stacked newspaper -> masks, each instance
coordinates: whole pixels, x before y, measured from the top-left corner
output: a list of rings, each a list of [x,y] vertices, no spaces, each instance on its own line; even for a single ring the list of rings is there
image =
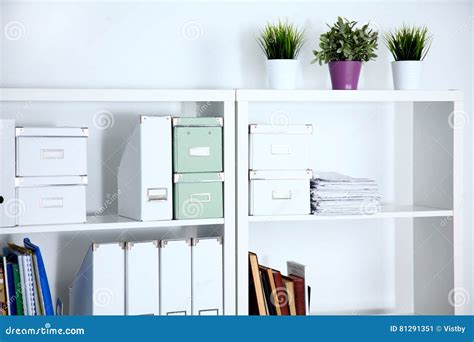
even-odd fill
[[[311,181],[311,202],[312,212],[316,214],[373,214],[381,211],[380,202],[380,193],[378,185],[374,180],[366,178],[356,178],[333,172],[318,172]]]

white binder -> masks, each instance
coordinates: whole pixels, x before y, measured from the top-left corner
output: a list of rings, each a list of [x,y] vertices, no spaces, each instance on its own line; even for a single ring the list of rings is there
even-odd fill
[[[193,239],[192,256],[192,315],[223,315],[223,259],[222,238],[199,238]]]
[[[171,116],[161,117],[141,116],[140,120],[131,136],[123,154],[118,173],[118,188],[119,198],[118,209],[119,215],[140,221],[172,220],[172,205],[173,201],[172,194],[172,159]]]
[[[160,248],[160,315],[191,315],[191,297],[192,293],[191,286],[191,239],[186,240],[161,240]]]
[[[0,227],[12,227],[16,225],[16,216],[19,210],[21,212],[21,203],[18,203],[15,193],[15,122],[12,120],[0,120]]]
[[[125,315],[125,259],[124,244],[120,243],[116,243],[98,244],[94,243],[89,249],[82,264],[79,272],[70,289],[70,315]]]
[[[127,242],[126,249],[126,301],[125,306],[127,315],[159,315],[159,245],[158,241],[150,241],[148,242]]]

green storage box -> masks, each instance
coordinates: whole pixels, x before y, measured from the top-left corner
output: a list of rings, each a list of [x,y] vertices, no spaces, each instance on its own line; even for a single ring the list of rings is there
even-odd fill
[[[174,174],[174,213],[175,219],[194,219],[219,218],[223,218],[223,189],[224,173],[191,173],[187,174]]]
[[[223,152],[222,148],[223,144],[222,131],[223,122],[222,118],[209,117],[205,118],[173,118],[173,167],[175,173],[210,172],[223,172]]]

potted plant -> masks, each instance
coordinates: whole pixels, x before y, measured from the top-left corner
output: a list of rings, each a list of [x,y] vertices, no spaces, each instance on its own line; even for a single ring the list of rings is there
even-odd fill
[[[294,89],[296,86],[296,76],[298,64],[297,57],[304,43],[304,30],[301,30],[291,23],[278,21],[276,24],[268,24],[261,32],[260,36],[257,41],[267,58],[267,75],[270,87],[274,89]]]
[[[427,54],[431,46],[432,38],[428,33],[427,27],[413,27],[404,25],[400,28],[396,29],[395,32],[390,32],[385,35],[385,42],[395,61],[392,62],[392,71],[394,86],[395,90],[406,90],[417,89],[420,87],[423,63],[423,61]]]
[[[336,90],[345,89],[353,90],[357,89],[358,82],[361,68],[363,62],[367,62],[377,57],[375,51],[378,45],[378,33],[372,29],[366,24],[359,28],[356,27],[357,21],[350,21],[339,16],[337,21],[333,26],[329,26],[330,30],[320,36],[320,51],[313,50],[315,58],[311,63],[319,62],[319,64],[328,63],[329,67],[332,84],[332,88]]]

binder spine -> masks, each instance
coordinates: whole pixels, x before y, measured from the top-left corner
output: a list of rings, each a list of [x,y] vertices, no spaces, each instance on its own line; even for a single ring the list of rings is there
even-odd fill
[[[26,259],[26,271],[27,285],[26,283],[27,289],[27,294],[28,298],[27,299],[29,303],[29,314],[32,315],[36,315],[36,307],[35,296],[34,279],[31,256],[27,256]]]

